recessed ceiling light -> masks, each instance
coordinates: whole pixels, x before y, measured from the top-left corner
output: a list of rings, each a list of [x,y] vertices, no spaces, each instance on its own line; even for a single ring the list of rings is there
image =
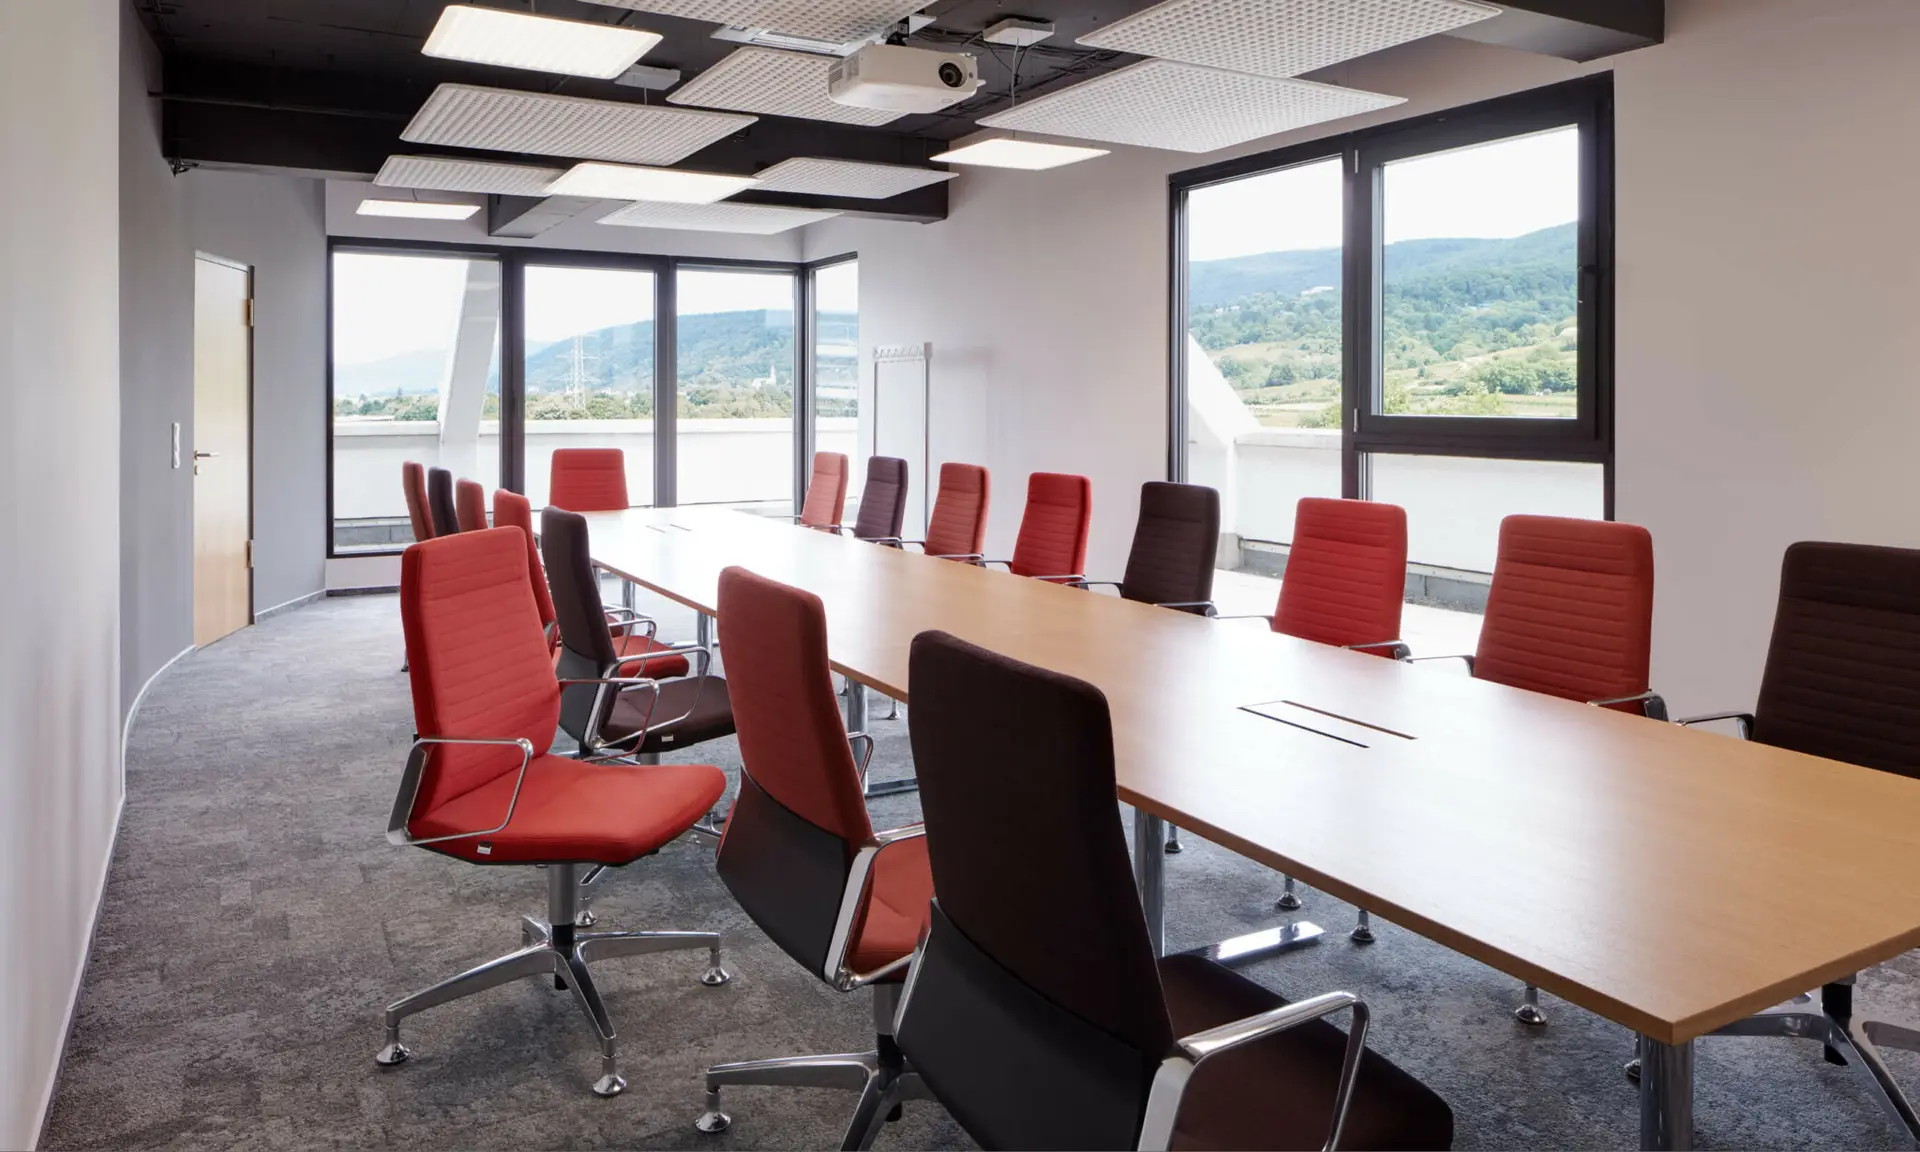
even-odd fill
[[[948,163],[1025,170],[1046,170],[1107,155],[1108,149],[1043,142],[1003,133],[985,133],[966,138],[947,151],[933,156],[932,160]]]
[[[525,13],[457,4],[446,7],[423,49],[425,55],[492,65],[603,79],[617,77],[663,38],[658,34],[638,29],[588,22],[565,20]]]
[[[370,199],[362,200],[357,210],[358,215],[436,220],[466,220],[481,210],[479,205],[403,200]]]
[[[596,162],[582,162],[548,187],[547,194],[623,200],[692,204],[710,204],[754,185],[756,177],[727,175],[665,168],[630,166]]]
[[[780,207],[730,202],[698,205],[640,202],[627,205],[601,218],[599,222],[604,225],[771,235],[840,215],[837,211]]]

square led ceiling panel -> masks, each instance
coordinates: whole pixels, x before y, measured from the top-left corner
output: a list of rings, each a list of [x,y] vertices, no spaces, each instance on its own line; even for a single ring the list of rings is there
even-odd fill
[[[983,126],[1055,136],[1199,153],[1401,103],[1403,98],[1291,79],[1258,76],[1155,59],[1145,61],[1040,97],[979,120]]]
[[[381,186],[468,193],[526,196],[545,196],[547,186],[564,174],[565,169],[443,157],[411,156],[391,156],[383,165],[373,182]]]
[[[1499,8],[1472,0],[1166,0],[1079,38],[1079,44],[1272,77],[1290,77],[1498,15]]]
[[[956,173],[921,167],[869,163],[810,157],[797,157],[780,162],[760,172],[757,190],[870,199],[885,199],[928,185],[954,179]]]
[[[887,123],[905,114],[899,111],[853,107],[835,103],[828,98],[828,72],[838,61],[835,57],[757,47],[741,47],[666,97],[672,103],[871,126]]]
[[[652,165],[670,165],[754,123],[756,117],[455,84],[441,84],[400,136],[412,143],[603,160]]]
[[[730,25],[758,28],[835,43],[846,43],[874,36],[924,8],[928,0],[590,0],[603,5]]]
[[[724,202],[704,205],[651,202],[637,202],[623,207],[601,218],[599,223],[609,225],[770,235],[840,215],[835,211],[791,208]]]

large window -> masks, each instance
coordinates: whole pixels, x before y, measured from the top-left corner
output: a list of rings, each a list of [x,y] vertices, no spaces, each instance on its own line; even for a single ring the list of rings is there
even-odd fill
[[[386,550],[412,542],[411,526],[401,482],[401,464],[409,460],[444,468],[493,488],[499,483],[501,458],[499,346],[502,276],[500,262],[490,258],[337,249],[332,256],[331,508],[330,543],[334,554]]]
[[[629,501],[636,506],[652,505],[654,482],[655,273],[651,270],[535,264],[524,268],[523,333],[524,490],[536,508],[547,504],[552,452],[559,447],[607,447],[623,450]]]
[[[846,260],[816,268],[812,273],[811,305],[813,449],[846,454],[851,466],[848,495],[848,518],[852,517],[864,480],[866,454],[861,446],[871,440],[870,430],[863,430],[859,351],[858,262]],[[925,484],[924,478],[912,477],[911,482]]]
[[[1259,569],[1263,552],[1284,557],[1296,500],[1303,495],[1338,495],[1403,503],[1410,513],[1410,562],[1435,569],[1482,573],[1490,568],[1499,517],[1518,511],[1597,517],[1610,515],[1611,410],[1611,86],[1604,76],[1176,175],[1172,186],[1176,249],[1172,474],[1221,488],[1228,545],[1238,544],[1244,567]]]
[[[676,337],[678,376],[678,504],[762,505],[776,514],[789,511],[794,484],[796,366],[795,345],[796,275],[792,272],[681,269],[676,276]]]

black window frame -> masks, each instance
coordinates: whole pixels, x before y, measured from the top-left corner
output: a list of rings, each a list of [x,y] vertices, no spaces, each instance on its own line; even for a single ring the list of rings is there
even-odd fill
[[[1183,480],[1187,473],[1187,204],[1193,190],[1339,157],[1345,193],[1342,263],[1342,494],[1350,499],[1367,497],[1369,456],[1400,454],[1593,463],[1603,466],[1603,516],[1614,517],[1614,241],[1613,86],[1610,72],[1171,174],[1169,178],[1169,294],[1168,475]],[[1575,418],[1392,416],[1379,412],[1381,379],[1377,335],[1383,292],[1379,245],[1382,164],[1571,125],[1580,127],[1580,217],[1578,223],[1578,410]]]
[[[525,272],[529,266],[600,268],[651,272],[654,276],[654,507],[677,507],[677,324],[676,281],[679,270],[769,272],[794,276],[795,363],[793,503],[796,514],[803,498],[812,441],[812,362],[801,341],[811,339],[811,275],[814,268],[859,258],[856,251],[817,261],[789,261],[613,252],[456,242],[329,236],[326,273],[325,504],[323,525],[327,559],[395,556],[404,547],[340,550],[335,547],[334,486],[334,257],[338,252],[498,261],[502,271],[500,355],[500,485],[516,492],[525,492],[524,349],[523,336]]]

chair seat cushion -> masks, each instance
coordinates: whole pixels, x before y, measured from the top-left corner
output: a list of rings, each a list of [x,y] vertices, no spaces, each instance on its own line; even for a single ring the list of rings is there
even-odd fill
[[[924,835],[894,842],[881,850],[875,858],[865,916],[849,954],[849,964],[857,972],[868,972],[912,953],[929,919],[933,885]],[[904,969],[893,978],[905,978]]]
[[[1176,1122],[1173,1147],[1185,1149],[1250,1149],[1319,1148],[1325,1145],[1347,1034],[1323,1018],[1214,1057],[1193,1075]],[[1369,1048],[1364,1054],[1340,1147],[1353,1149],[1446,1148],[1451,1146],[1454,1122],[1449,1106],[1435,1092]],[[1279,1007],[1288,1002],[1275,993],[1222,966],[1196,956],[1171,956],[1160,961],[1160,973],[1173,1033],[1182,1037]]]
[[[450,840],[428,847],[470,862],[507,864],[580,862],[616,865],[631,863],[683,834],[713,807],[725,790],[725,776],[716,766],[694,764],[599,765],[543,754],[531,762],[507,828],[491,835]],[[407,830],[417,839],[497,827],[506,815],[518,775],[516,769],[413,818]]]
[[[711,675],[702,682],[699,678],[689,677],[661,682],[659,699],[652,707],[651,721],[656,725],[684,714],[686,718],[666,728],[651,727],[634,752],[643,754],[662,752],[734,734],[735,724],[726,680]],[[623,692],[616,700],[603,730],[607,740],[616,742],[630,736],[648,722],[649,694],[641,691]]]

